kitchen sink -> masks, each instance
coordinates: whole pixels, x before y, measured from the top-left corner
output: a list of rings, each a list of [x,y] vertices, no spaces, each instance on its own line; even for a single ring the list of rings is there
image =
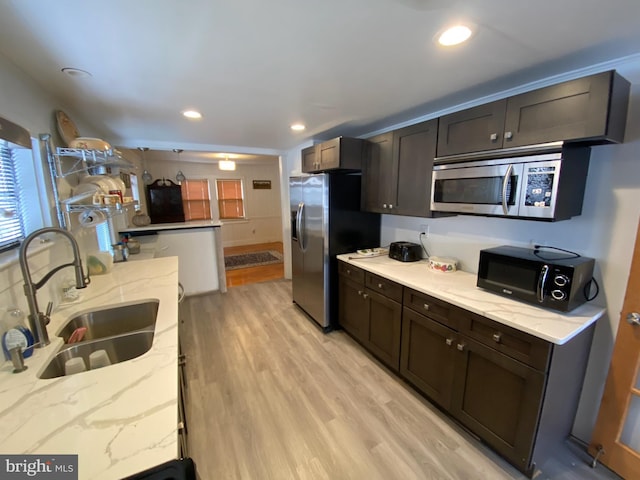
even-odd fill
[[[47,379],[65,376],[65,365],[67,361],[73,358],[82,358],[87,369],[90,369],[91,364],[90,355],[94,352],[101,350],[105,351],[111,365],[141,356],[151,348],[153,342],[154,330],[147,330],[128,333],[99,340],[89,341],[68,345],[64,345],[61,349],[40,374],[38,378]]]
[[[87,328],[81,342],[86,342],[143,330],[154,330],[159,304],[159,300],[148,300],[141,302],[117,305],[97,310],[90,311],[76,315],[67,322],[57,334],[67,344],[73,332],[82,327]]]

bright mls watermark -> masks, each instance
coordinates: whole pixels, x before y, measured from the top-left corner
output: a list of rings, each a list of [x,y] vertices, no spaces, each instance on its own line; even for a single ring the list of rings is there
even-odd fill
[[[78,480],[78,455],[0,455],[0,480],[44,479],[53,480]]]

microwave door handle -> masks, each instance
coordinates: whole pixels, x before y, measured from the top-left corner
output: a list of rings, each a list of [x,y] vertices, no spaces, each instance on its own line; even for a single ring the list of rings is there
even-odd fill
[[[541,304],[544,300],[544,288],[549,270],[549,265],[543,265],[541,269],[540,276],[538,281],[537,294],[537,299]]]
[[[504,215],[508,215],[508,208],[507,191],[512,171],[513,171],[513,164],[509,164],[506,172],[503,178],[502,189],[502,207]]]

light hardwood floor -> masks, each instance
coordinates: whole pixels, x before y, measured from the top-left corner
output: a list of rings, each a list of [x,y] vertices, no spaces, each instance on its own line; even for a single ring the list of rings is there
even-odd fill
[[[227,287],[233,287],[250,283],[281,279],[284,277],[284,263],[275,264],[253,267],[225,271]],[[265,243],[224,248],[224,254],[229,255],[254,252],[266,250],[274,250],[283,253],[283,242],[272,242],[270,243]]]
[[[522,479],[526,478],[383,367],[341,330],[324,334],[291,302],[291,281],[281,280],[234,287],[224,294],[216,293],[186,298],[181,307],[181,341],[186,357],[188,442],[200,479],[329,479],[380,480],[439,479]],[[600,465],[592,471],[580,449],[576,455],[565,453],[545,464],[535,479],[613,479],[617,477]]]

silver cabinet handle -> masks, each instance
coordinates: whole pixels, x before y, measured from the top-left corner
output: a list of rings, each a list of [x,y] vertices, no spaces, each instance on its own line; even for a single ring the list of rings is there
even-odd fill
[[[364,292],[362,290],[358,290],[358,295],[363,295]]]
[[[382,283],[378,283],[378,287],[379,289],[383,289],[384,287]]]
[[[387,208],[387,204],[385,204],[387,203],[383,204],[383,208],[387,209],[385,208]]]
[[[506,172],[503,178],[502,191],[502,206],[504,215],[508,215],[508,205],[506,196],[507,194],[507,190],[513,168],[513,164],[509,164]]]
[[[391,209],[393,208],[393,205],[391,204],[390,203],[388,208]]]
[[[500,333],[494,333],[492,337],[493,339],[496,343],[500,343],[501,342],[501,338],[502,334]]]
[[[546,279],[549,271],[549,266],[545,264],[542,266],[539,279],[536,293],[538,302],[541,303],[544,301],[544,287],[546,283]]]
[[[497,133],[493,133],[491,134],[490,135],[490,140],[493,142],[497,141],[498,135]]]
[[[636,326],[640,325],[640,314],[635,312],[631,312],[633,313],[628,314],[626,318],[628,323],[634,326]]]
[[[366,299],[370,296],[366,293],[362,293],[364,294],[362,295],[364,299]]]
[[[428,311],[430,307],[430,305],[426,303],[423,306],[424,309]]]
[[[447,338],[445,341],[445,342],[447,346],[451,346],[453,343],[453,339],[451,338]]]
[[[458,351],[464,351],[465,347],[465,345],[461,343],[458,343],[456,347]]]
[[[512,139],[513,135],[513,133],[509,131],[507,132],[505,132],[504,137],[508,140]]]
[[[350,275],[351,274],[351,270],[349,268],[348,270],[347,268],[346,273]]]

